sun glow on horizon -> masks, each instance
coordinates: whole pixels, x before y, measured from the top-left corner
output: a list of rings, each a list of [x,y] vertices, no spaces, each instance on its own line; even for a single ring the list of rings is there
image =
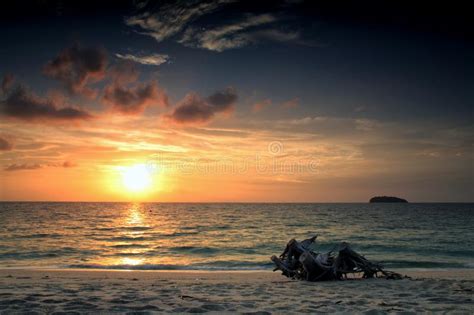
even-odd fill
[[[137,164],[124,168],[121,173],[122,177],[122,182],[124,186],[128,191],[133,192],[143,192],[150,188],[152,184],[152,176],[150,170],[143,164]]]

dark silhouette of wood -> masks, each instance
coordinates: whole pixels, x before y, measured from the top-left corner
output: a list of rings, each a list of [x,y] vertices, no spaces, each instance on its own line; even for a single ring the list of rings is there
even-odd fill
[[[272,255],[271,259],[276,265],[274,271],[281,270],[283,275],[292,278],[301,280],[314,281],[340,280],[347,279],[347,274],[358,274],[362,278],[367,278],[382,277],[388,279],[399,279],[403,278],[401,274],[385,270],[381,264],[372,262],[367,259],[353,250],[348,243],[343,242],[334,250],[327,253],[318,253],[312,250],[314,244],[317,236],[299,242],[294,239],[290,240],[286,246],[282,254],[278,257]]]

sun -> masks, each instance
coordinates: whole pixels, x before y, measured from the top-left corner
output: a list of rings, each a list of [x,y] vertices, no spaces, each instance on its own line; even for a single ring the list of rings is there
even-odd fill
[[[151,187],[152,181],[152,177],[149,169],[143,164],[137,164],[124,168],[122,172],[122,182],[126,189],[132,192],[141,192]]]

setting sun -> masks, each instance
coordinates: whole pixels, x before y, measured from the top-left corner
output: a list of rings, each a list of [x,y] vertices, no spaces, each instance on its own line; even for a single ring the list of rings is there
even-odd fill
[[[133,165],[129,167],[124,168],[122,172],[122,182],[126,189],[133,192],[140,192],[145,190],[151,186],[152,182],[152,177],[149,170],[147,169],[146,165],[142,164],[136,164],[138,165]]]

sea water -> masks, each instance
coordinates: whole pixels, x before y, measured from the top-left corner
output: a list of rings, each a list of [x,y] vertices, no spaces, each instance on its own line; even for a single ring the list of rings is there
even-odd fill
[[[315,251],[329,251],[345,240],[356,250],[370,260],[381,262],[388,268],[474,268],[474,204],[437,204],[433,203],[415,204],[365,204],[361,203],[329,204],[198,203],[29,203],[5,202],[0,204],[0,268],[27,267],[137,269],[272,270],[270,256],[280,254],[289,240],[293,238],[301,240],[318,234]]]

